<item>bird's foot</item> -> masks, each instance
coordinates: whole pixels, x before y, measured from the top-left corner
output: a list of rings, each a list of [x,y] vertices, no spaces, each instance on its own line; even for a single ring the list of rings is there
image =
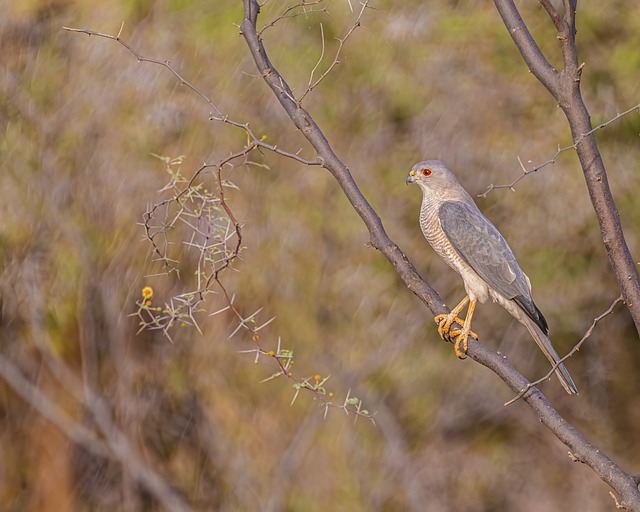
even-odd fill
[[[449,341],[454,341],[454,349],[457,357],[461,359],[466,358],[466,353],[468,349],[468,337],[470,336],[476,340],[478,339],[477,334],[470,330],[471,322],[475,309],[477,300],[471,300],[469,296],[467,296],[448,314],[443,314],[437,315],[434,319],[438,326],[438,331],[442,339]],[[468,304],[469,308],[465,320],[461,320],[458,316]],[[451,327],[454,322],[462,327],[458,329],[451,330]]]
[[[451,326],[454,322],[460,325],[464,325],[464,320],[460,319],[453,313],[448,315],[446,314],[441,314],[434,317],[436,324],[438,324],[438,332],[440,336],[443,340],[450,341],[451,337],[450,330]]]
[[[478,338],[477,334],[468,328],[463,328],[462,330],[458,330],[450,331],[449,334],[450,337],[455,338],[454,350],[456,355],[459,359],[465,359],[468,348],[468,337],[471,336],[475,340],[479,339]]]

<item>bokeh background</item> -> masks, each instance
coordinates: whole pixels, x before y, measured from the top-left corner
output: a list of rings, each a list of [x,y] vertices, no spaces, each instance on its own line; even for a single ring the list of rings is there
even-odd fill
[[[98,456],[46,420],[19,391],[39,389],[61,413],[97,433],[86,404],[88,388],[103,397],[136,452],[195,510],[597,511],[615,508],[607,486],[587,467],[571,462],[564,447],[522,402],[503,408],[512,393],[484,367],[456,359],[451,346],[439,340],[430,313],[405,287],[386,260],[367,245],[367,232],[328,172],[264,152],[250,155],[258,165],[237,165],[227,175],[239,188],[228,192],[228,202],[243,224],[243,257],[224,278],[244,315],[263,307],[259,320],[277,319],[261,332],[263,346],[275,348],[278,337],[296,354],[296,374],[332,376],[326,384],[339,404],[350,390],[375,416],[375,424],[334,409],[325,417],[312,395],[302,393],[292,406],[293,384],[284,378],[259,383],[277,369],[267,358],[254,365],[249,334],[228,337],[237,324],[231,314],[207,315],[221,307],[221,298],[211,295],[198,318],[203,334],[191,327],[175,330],[172,343],[158,331],[137,333],[136,304],[143,286],[153,286],[158,305],[195,286],[188,253],[180,279],[161,275],[139,222],[169,178],[155,155],[185,156],[181,173],[190,177],[203,161],[214,162],[247,143],[243,131],[209,120],[210,107],[161,67],[140,63],[116,42],[63,31],[63,26],[118,33],[145,56],[168,61],[230,116],[284,149],[314,157],[254,68],[237,26],[242,20],[242,2],[237,0],[1,1],[0,34],[0,278],[2,367],[20,371],[26,381],[17,386],[0,379],[0,509],[5,510],[161,510],[161,506],[118,459]],[[474,196],[491,185],[509,183],[522,173],[517,158],[539,164],[572,142],[562,112],[525,67],[491,1],[374,1],[345,47],[338,65],[304,102],[401,248],[451,306],[463,295],[462,281],[431,252],[418,228],[419,189],[403,184],[410,166],[425,158],[444,159]],[[565,354],[618,295],[575,154],[567,150],[551,165],[521,181],[514,192],[499,189],[476,201],[508,239],[528,275],[558,351]],[[569,398],[554,379],[541,387],[560,411],[588,439],[632,473],[640,467],[640,344],[624,306],[618,306],[567,365],[582,394]],[[582,4],[577,16],[580,58],[586,65],[581,86],[595,125],[640,102],[640,11],[632,1]],[[338,42],[356,19],[346,0],[330,0],[310,8],[327,10],[282,20],[263,34],[269,56],[297,93],[304,90],[325,42],[324,70],[334,57]],[[639,255],[640,118],[636,111],[596,133],[633,255]],[[547,363],[522,327],[498,306],[480,306],[474,324],[483,341],[504,354],[525,375],[534,379],[547,373]],[[524,18],[553,64],[561,65],[554,29],[538,2],[520,2]],[[271,0],[263,8],[261,26],[294,2]],[[76,376],[80,385],[55,377],[59,366]]]

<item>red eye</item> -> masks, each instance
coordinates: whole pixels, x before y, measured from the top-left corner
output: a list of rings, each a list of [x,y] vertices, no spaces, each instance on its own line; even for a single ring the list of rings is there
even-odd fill
[[[423,176],[427,177],[431,175],[432,173],[431,169],[426,168],[428,169],[423,169],[422,172]]]

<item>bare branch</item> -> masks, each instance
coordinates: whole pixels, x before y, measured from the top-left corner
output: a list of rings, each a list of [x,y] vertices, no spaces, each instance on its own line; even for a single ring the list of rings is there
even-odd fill
[[[575,38],[576,30],[575,21],[575,17],[577,2],[577,0],[563,0],[564,10],[564,20],[568,27],[570,27],[572,36]]]
[[[528,383],[526,387],[521,390],[516,396],[503,405],[508,406],[515,402],[524,396],[529,389],[548,380],[559,366],[579,351],[584,342],[590,337],[598,323],[607,316],[611,314],[618,303],[622,302],[622,296],[616,298],[607,310],[599,316],[594,319],[591,325],[579,342],[578,342],[568,354],[563,357],[555,364],[552,367],[546,375],[535,381]]]
[[[540,164],[528,170],[524,168],[519,157],[518,159],[523,170],[523,173],[517,178],[509,184],[496,185],[490,184],[485,192],[477,196],[485,198],[491,191],[499,189],[508,189],[513,191],[516,185],[527,176],[534,173],[547,166],[555,163],[559,155],[566,151],[571,150],[576,148],[584,138],[599,130],[604,128],[626,115],[637,110],[640,111],[640,104],[638,104],[618,114],[607,121],[598,125],[579,137],[575,143],[566,147],[559,147],[555,154],[551,158]]]
[[[552,0],[539,0],[540,2],[547,12],[552,20],[558,32],[561,32],[563,29],[563,21],[559,14],[557,10],[551,1]]]
[[[163,67],[171,72],[178,80],[181,85],[185,85],[210,106],[213,110],[209,117],[210,120],[221,122],[243,130],[247,133],[255,147],[263,148],[285,157],[290,158],[306,165],[322,165],[317,159],[313,160],[306,159],[299,156],[299,152],[294,153],[283,150],[274,145],[264,142],[264,137],[258,137],[250,128],[248,124],[235,121],[231,119],[221,111],[208,95],[185,78],[171,65],[169,61],[163,61],[156,59],[145,57],[121,38],[121,33],[124,25],[122,25],[117,35],[113,35],[102,33],[87,29],[83,29],[63,27],[63,29],[71,32],[82,33],[92,36],[100,37],[115,41],[120,44],[136,57],[137,61],[153,64]]]
[[[560,73],[550,72],[548,62],[542,58],[539,49],[531,37],[515,5],[513,0],[493,0],[508,30],[523,58],[530,68],[532,72],[552,95],[565,114],[570,128],[578,157],[584,174],[588,192],[597,218],[602,238],[620,290],[632,316],[638,334],[640,334],[640,275],[625,239],[618,210],[609,185],[606,170],[594,136],[589,113],[580,91],[580,83],[583,66],[578,66],[577,49],[575,43],[575,0],[564,0],[565,10],[565,17],[571,24],[563,23],[562,30],[558,33],[565,69]]]
[[[255,0],[244,0],[245,10],[245,18],[241,26],[242,34],[247,41],[249,49],[262,76],[294,123],[301,131],[315,149],[323,166],[331,173],[342,188],[346,196],[369,230],[371,245],[381,251],[394,266],[411,291],[423,300],[434,313],[439,314],[449,312],[444,302],[433,288],[420,277],[414,267],[396,244],[392,242],[386,233],[379,217],[362,194],[344,163],[338,158],[324,135],[308,112],[286,94],[281,93],[283,88],[290,92],[289,86],[277,70],[271,64],[262,43],[258,38],[255,28],[259,7]]]
[[[346,42],[356,29],[361,26],[361,20],[366,8],[368,7],[369,0],[364,0],[361,4],[361,8],[355,21],[343,38],[338,39],[339,45],[335,55],[333,61],[321,76],[317,80],[313,81],[313,76],[324,56],[325,46],[324,33],[322,30],[322,49],[320,58],[310,74],[309,83],[305,91],[298,100],[300,104],[308,94],[324,80],[339,63],[339,59],[344,46]]]
[[[162,61],[146,57],[142,55],[121,38],[121,34],[123,29],[124,23],[116,36],[85,29],[80,29],[68,27],[61,27],[65,30],[72,32],[84,33],[90,36],[96,36],[116,41],[124,47],[137,58],[138,62],[145,62],[150,63],[164,67],[170,71],[179,81],[181,85],[185,85],[209,104],[216,114],[216,119],[227,122],[224,115],[209,97],[188,81],[170,65],[170,61]]]
[[[321,52],[320,56],[318,60],[312,69],[310,74],[307,88],[305,92],[300,100],[301,102],[304,97],[304,95],[310,91],[312,87],[314,74],[321,63],[324,57],[325,51],[325,45],[324,28],[322,23],[320,23],[321,37]]]
[[[258,33],[259,38],[267,30],[283,19],[294,18],[302,15],[306,15],[312,13],[317,13],[326,12],[326,8],[318,9],[307,9],[307,7],[324,3],[325,0],[302,0],[297,4],[295,4],[288,7],[277,17],[263,26]],[[291,12],[301,7],[303,11],[297,12]]]

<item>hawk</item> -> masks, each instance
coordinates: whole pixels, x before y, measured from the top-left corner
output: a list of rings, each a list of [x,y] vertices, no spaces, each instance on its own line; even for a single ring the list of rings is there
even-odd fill
[[[547,321],[532,299],[530,280],[520,267],[511,249],[504,238],[491,222],[482,214],[471,197],[458,181],[452,171],[442,162],[435,160],[427,160],[414,165],[406,180],[406,184],[415,183],[422,189],[423,197],[420,213],[420,226],[425,237],[434,250],[447,264],[461,275],[466,292],[465,298],[447,315],[439,315],[435,317],[440,336],[444,339],[446,335],[455,341],[454,347],[457,356],[462,358],[467,350],[469,336],[477,339],[477,335],[471,330],[471,323],[477,302],[484,303],[490,298],[499,304],[525,326],[543,353],[555,367],[560,359],[548,336],[549,330]],[[554,371],[568,394],[578,394],[577,389],[565,366],[561,362]],[[454,321],[462,326],[462,330],[450,330]],[[468,305],[468,311],[464,321],[458,317]]]

